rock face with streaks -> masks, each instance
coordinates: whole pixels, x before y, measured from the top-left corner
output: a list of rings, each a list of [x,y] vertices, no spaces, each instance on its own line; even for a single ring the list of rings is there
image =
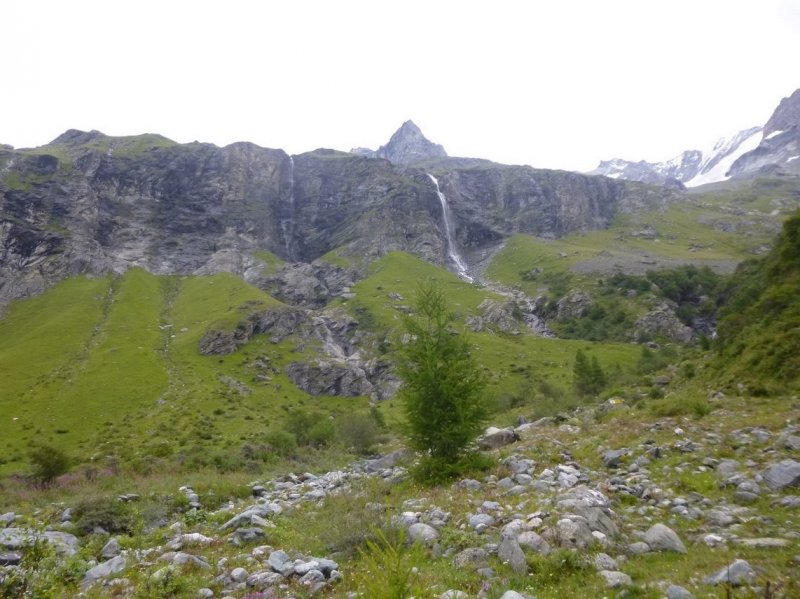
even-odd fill
[[[395,250],[405,251],[437,264],[447,263],[447,235],[439,196],[426,170],[434,171],[449,205],[454,242],[464,254],[493,246],[517,232],[556,238],[573,231],[606,227],[617,213],[669,202],[672,192],[639,184],[564,172],[505,166],[483,161],[448,158],[442,147],[428,141],[414,124],[408,121],[377,154],[378,158],[323,149],[294,156],[248,143],[236,143],[222,148],[202,143],[178,144],[159,136],[110,137],[98,132],[68,131],[47,145],[31,150],[0,149],[0,309],[13,299],[33,296],[67,275],[121,273],[135,265],[155,274],[210,274],[229,271],[270,290],[301,279],[316,295],[314,308],[325,303],[353,281],[357,274],[324,272],[315,260],[335,249],[339,254],[369,260]],[[290,262],[284,271],[266,277],[258,253],[265,250]],[[426,159],[425,169],[412,166]]]

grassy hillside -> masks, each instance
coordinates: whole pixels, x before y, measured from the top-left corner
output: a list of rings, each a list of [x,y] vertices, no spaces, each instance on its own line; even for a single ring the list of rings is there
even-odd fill
[[[13,304],[0,326],[0,400],[2,448],[0,471],[24,471],[29,448],[42,443],[68,449],[76,460],[103,460],[110,455],[145,468],[157,458],[212,459],[215,451],[235,445],[234,455],[244,439],[257,442],[270,427],[279,428],[286,407],[309,399],[279,371],[268,383],[253,384],[252,359],[265,355],[279,369],[297,353],[289,342],[275,345],[256,337],[245,349],[225,357],[200,355],[198,341],[209,328],[233,328],[252,311],[280,303],[234,276],[223,274],[207,277],[157,277],[135,269],[116,279],[69,279],[37,298]],[[327,411],[364,401],[330,398],[321,405]]]
[[[617,343],[593,343],[584,341],[544,338],[531,335],[508,335],[482,332],[471,334],[479,364],[486,369],[490,384],[487,390],[491,401],[501,409],[514,408],[504,415],[509,422],[518,414],[539,410],[540,414],[566,407],[572,383],[572,369],[577,350],[582,349],[596,357],[606,370],[629,370],[637,361],[640,351],[639,347]],[[352,313],[371,326],[391,342],[395,342],[402,331],[403,313],[413,306],[419,282],[435,280],[444,290],[451,308],[461,319],[478,314],[478,305],[485,299],[503,299],[491,290],[467,283],[450,273],[409,255],[401,253],[392,253],[373,263],[371,275],[354,286],[358,296],[346,303]],[[391,401],[383,409],[392,410]]]
[[[264,447],[271,431],[282,430],[291,414],[301,410],[329,418],[337,426],[354,409],[367,411],[368,398],[313,397],[296,387],[283,372],[287,363],[318,355],[319,342],[295,335],[275,344],[262,334],[228,356],[202,356],[197,343],[209,329],[233,329],[251,313],[281,305],[275,299],[228,273],[207,277],[157,277],[135,268],[121,277],[66,280],[39,297],[14,304],[0,325],[0,370],[3,445],[0,472],[25,471],[29,449],[42,443],[65,449],[79,462],[126,464],[144,472],[166,463],[236,468],[245,447]],[[519,414],[551,414],[575,402],[571,390],[573,360],[579,348],[596,357],[607,371],[626,372],[638,360],[639,348],[627,345],[594,343],[482,332],[471,334],[478,360],[490,380],[486,398],[508,423]],[[491,291],[465,282],[446,271],[403,253],[392,253],[372,264],[370,275],[354,287],[355,298],[337,301],[356,317],[365,333],[366,355],[389,357],[402,332],[402,315],[412,307],[418,282],[434,279],[443,287],[461,326],[486,298],[503,299]],[[378,407],[390,424],[398,422],[400,411],[391,400]]]
[[[761,393],[785,392],[786,387],[796,388],[800,380],[800,211],[784,223],[783,231],[772,251],[762,259],[742,263],[728,289],[729,299],[723,311],[719,330],[724,378],[730,385],[744,384]]]
[[[493,259],[487,270],[487,278],[505,283],[518,285],[531,294],[566,273],[575,277],[585,275],[591,279],[611,273],[642,274],[651,269],[668,268],[687,263],[706,265],[719,272],[732,272],[738,262],[764,253],[773,242],[783,220],[800,206],[800,195],[794,182],[772,179],[732,184],[725,188],[693,193],[660,209],[633,214],[620,214],[609,229],[573,234],[557,240],[540,239],[524,235],[513,236]],[[536,279],[533,275],[537,269],[542,271]]]

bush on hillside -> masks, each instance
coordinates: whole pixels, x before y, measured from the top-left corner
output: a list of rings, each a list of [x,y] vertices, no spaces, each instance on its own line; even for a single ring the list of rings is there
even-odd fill
[[[129,504],[122,502],[115,498],[109,497],[94,497],[82,500],[76,505],[73,515],[77,527],[84,533],[90,533],[99,527],[109,533],[132,532],[136,521],[133,511]]]
[[[378,442],[381,430],[380,425],[372,414],[367,415],[361,414],[355,414],[342,421],[339,428],[339,439],[344,445],[359,454],[364,455],[369,454]]]
[[[298,443],[295,436],[291,433],[287,431],[279,429],[275,429],[268,432],[265,436],[265,441],[274,453],[280,456],[284,457],[292,455],[296,452]]]
[[[29,456],[33,467],[33,471],[32,476],[37,483],[43,486],[48,486],[53,483],[57,477],[69,471],[70,465],[70,460],[66,453],[54,447],[47,445],[40,445],[31,451]]]

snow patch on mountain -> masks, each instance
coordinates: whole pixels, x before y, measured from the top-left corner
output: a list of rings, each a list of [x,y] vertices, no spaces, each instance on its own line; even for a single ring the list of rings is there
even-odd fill
[[[758,128],[746,138],[740,139],[741,133],[732,140],[721,139],[709,155],[708,160],[704,160],[697,175],[684,183],[688,187],[694,187],[705,184],[722,181],[729,179],[728,172],[735,161],[742,155],[758,147],[762,136],[762,129]]]
[[[615,159],[601,162],[598,167],[589,174],[639,181],[655,184],[665,184],[678,181],[689,187],[725,180],[731,166],[741,155],[756,148],[760,143],[763,131],[762,127],[754,127],[739,132],[731,137],[724,137],[702,149],[687,150],[667,161],[652,163],[644,161],[633,162],[621,159]]]

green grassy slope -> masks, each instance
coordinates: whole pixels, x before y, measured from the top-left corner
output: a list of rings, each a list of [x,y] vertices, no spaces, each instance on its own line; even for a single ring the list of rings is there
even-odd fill
[[[108,455],[145,470],[161,457],[201,465],[224,456],[235,463],[244,444],[263,445],[266,431],[281,428],[289,410],[302,407],[314,412],[343,418],[355,408],[367,408],[367,398],[312,397],[293,385],[283,372],[285,365],[315,352],[314,343],[305,343],[301,349],[293,338],[274,345],[265,335],[256,336],[244,347],[229,356],[204,356],[199,353],[198,342],[208,329],[233,329],[252,312],[282,305],[277,300],[230,274],[205,277],[156,277],[135,268],[121,277],[96,279],[76,278],[61,283],[37,298],[13,304],[0,325],[0,436],[0,472],[24,471],[29,448],[44,443],[67,449],[76,461],[93,460],[103,464]],[[266,380],[256,380],[257,374],[267,374]]]
[[[760,253],[773,242],[783,220],[800,205],[800,194],[795,183],[772,179],[762,179],[737,185],[729,188],[689,194],[683,200],[672,203],[662,209],[643,212],[635,215],[621,213],[609,229],[573,234],[557,240],[549,240],[520,235],[512,237],[494,258],[486,271],[488,278],[519,286],[532,295],[547,284],[547,277],[566,273],[591,279],[611,272],[620,271],[630,274],[643,274],[646,270],[671,267],[688,262],[731,273],[735,264]],[[545,276],[533,281],[524,275],[537,267]]]
[[[752,391],[762,393],[783,392],[786,387],[796,388],[800,382],[800,211],[784,223],[783,231],[772,251],[762,259],[742,263],[728,290],[730,297],[722,313],[719,330],[722,357],[721,361],[723,377],[732,386],[739,383],[750,385]]]
[[[50,414],[52,401],[72,378],[78,365],[83,362],[107,308],[110,283],[108,278],[93,279],[76,278],[63,282],[44,294],[30,300],[13,304],[0,324],[0,425],[2,444],[0,451],[3,460],[12,462],[22,459],[24,444],[42,439],[53,441],[54,430],[42,431],[39,418]]]
[[[557,409],[562,405],[560,395],[571,388],[574,357],[579,348],[598,358],[603,367],[609,370],[619,368],[626,370],[636,363],[641,349],[632,345],[543,338],[530,335],[505,335],[482,332],[470,334],[479,364],[486,369],[490,383],[487,391],[490,401],[501,409],[512,408],[504,417],[510,422],[516,414],[531,414],[532,405],[538,405],[538,410]],[[402,332],[403,312],[413,305],[419,283],[428,280],[436,281],[444,290],[452,310],[462,318],[476,314],[480,303],[486,298],[503,299],[492,291],[467,283],[450,273],[409,255],[401,253],[391,253],[372,264],[372,274],[354,287],[358,297],[347,302],[349,309],[364,322],[383,332],[390,341],[397,342],[397,335]],[[537,389],[546,383],[549,396],[543,396]],[[381,408],[392,410],[391,401]]]
[[[0,472],[24,471],[29,448],[42,443],[67,448],[76,460],[104,463],[108,456],[146,470],[162,459],[187,464],[236,460],[245,445],[262,446],[268,431],[282,428],[290,411],[301,408],[332,419],[335,423],[368,406],[368,398],[312,397],[295,386],[283,372],[288,363],[315,355],[319,348],[313,340],[290,337],[276,344],[265,335],[257,335],[235,353],[225,356],[201,356],[197,344],[208,329],[233,329],[252,312],[282,306],[276,299],[227,273],[206,277],[157,277],[135,268],[121,277],[94,279],[78,278],[65,281],[39,297],[14,304],[0,325],[0,406],[2,410]],[[580,348],[596,356],[606,369],[625,369],[636,361],[639,349],[633,346],[538,338],[531,335],[504,335],[470,332],[479,362],[491,381],[486,397],[509,422],[519,413],[531,414],[533,401],[539,410],[559,410],[569,394],[575,352]],[[442,285],[461,326],[485,298],[502,299],[490,290],[464,282],[448,272],[404,253],[392,253],[372,264],[370,275],[354,287],[355,297],[338,303],[352,313],[374,341],[365,351],[373,356],[390,355],[402,331],[402,314],[413,306],[418,282],[433,279]],[[391,400],[379,406],[390,422],[397,422],[400,411]]]

